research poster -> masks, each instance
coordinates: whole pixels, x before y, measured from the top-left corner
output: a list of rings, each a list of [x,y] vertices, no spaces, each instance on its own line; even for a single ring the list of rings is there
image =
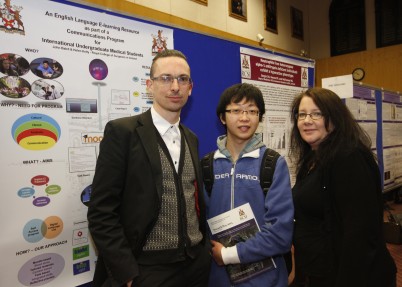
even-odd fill
[[[294,183],[294,169],[288,157],[290,129],[291,131],[290,106],[295,96],[308,88],[314,83],[314,79],[309,78],[309,69],[314,69],[315,64],[315,60],[291,57],[271,52],[266,52],[242,47],[240,50],[242,82],[252,84],[258,87],[262,92],[264,97],[266,112],[259,130],[263,136],[263,142],[269,147],[275,150],[286,158],[292,175],[292,183]]]
[[[0,286],[64,286],[73,287],[92,281],[96,255],[89,234],[86,216],[87,208],[85,203],[89,200],[93,175],[105,124],[112,119],[138,114],[150,108],[153,101],[145,89],[152,59],[158,51],[173,47],[173,30],[108,14],[56,2],[41,0],[0,0],[0,112],[1,116],[0,129],[2,144],[0,151],[2,206],[0,210],[2,235],[0,241],[0,251],[2,258],[0,265]]]
[[[402,99],[399,93],[388,91],[381,91],[382,105],[381,111],[382,117],[382,137],[383,159],[383,167],[384,190],[388,191],[396,188],[402,184],[402,169],[401,165],[402,159],[402,118],[401,114],[402,108]]]

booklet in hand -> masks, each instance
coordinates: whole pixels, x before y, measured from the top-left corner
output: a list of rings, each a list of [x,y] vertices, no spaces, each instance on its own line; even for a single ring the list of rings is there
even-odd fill
[[[230,247],[236,245],[237,243],[246,241],[253,236],[260,230],[257,221],[256,221],[251,207],[249,203],[243,205],[216,216],[208,220],[208,224],[212,235],[212,239],[221,243],[226,247]],[[247,280],[261,273],[277,267],[271,257],[262,261],[244,264],[236,264],[226,265],[226,269],[229,275],[232,284],[236,284]]]

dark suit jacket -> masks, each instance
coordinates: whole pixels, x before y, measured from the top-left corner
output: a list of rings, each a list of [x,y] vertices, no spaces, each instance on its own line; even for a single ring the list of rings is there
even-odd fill
[[[102,286],[103,282],[108,279],[112,284],[106,286],[119,286],[138,275],[138,266],[136,258],[141,251],[147,235],[151,230],[158,216],[163,189],[162,184],[162,171],[157,142],[157,130],[153,124],[150,110],[140,115],[118,119],[110,122],[106,125],[94,176],[88,212],[89,229],[98,252],[98,260],[93,282],[94,286]],[[202,188],[198,154],[198,139],[189,129],[181,125],[182,130],[189,147],[193,162],[199,188]],[[205,210],[202,192],[198,192],[200,212],[200,229],[204,235],[205,243]]]

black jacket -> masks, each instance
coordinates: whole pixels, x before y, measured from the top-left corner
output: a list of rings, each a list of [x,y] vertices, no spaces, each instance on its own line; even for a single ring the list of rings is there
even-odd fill
[[[157,131],[152,121],[150,110],[140,115],[118,119],[110,122],[106,125],[95,172],[88,212],[89,229],[98,252],[98,260],[93,282],[93,286],[102,286],[103,282],[109,278],[110,286],[118,286],[138,276],[138,263],[136,258],[140,253],[147,237],[158,217],[163,189],[162,184],[162,171],[157,142]],[[198,141],[195,135],[187,128],[181,125],[183,135],[187,141],[193,161],[199,189],[202,188],[198,154]],[[202,192],[198,192],[200,212],[200,229],[204,236],[205,243],[205,210]]]
[[[317,168],[303,178],[298,178],[294,188],[295,212],[295,230],[294,235],[296,270],[311,276],[323,276],[329,279],[329,286],[344,287],[369,287],[388,286],[395,278],[396,266],[387,248],[383,235],[383,203],[380,174],[378,167],[372,156],[361,149],[356,149],[352,152],[337,157],[327,169]]]

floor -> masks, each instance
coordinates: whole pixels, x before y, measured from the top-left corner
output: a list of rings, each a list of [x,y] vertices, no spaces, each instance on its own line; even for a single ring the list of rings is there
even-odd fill
[[[398,271],[397,276],[397,287],[402,287],[402,244],[395,244],[387,243],[387,246],[397,266]],[[390,212],[393,213],[398,214],[402,214],[402,201],[398,203],[395,203],[395,200],[391,200],[386,202]],[[387,221],[389,213],[387,211],[385,212],[384,213],[384,220]],[[92,283],[89,283],[82,285],[76,287],[90,287]],[[291,282],[295,273],[292,272],[289,277],[289,282]]]

